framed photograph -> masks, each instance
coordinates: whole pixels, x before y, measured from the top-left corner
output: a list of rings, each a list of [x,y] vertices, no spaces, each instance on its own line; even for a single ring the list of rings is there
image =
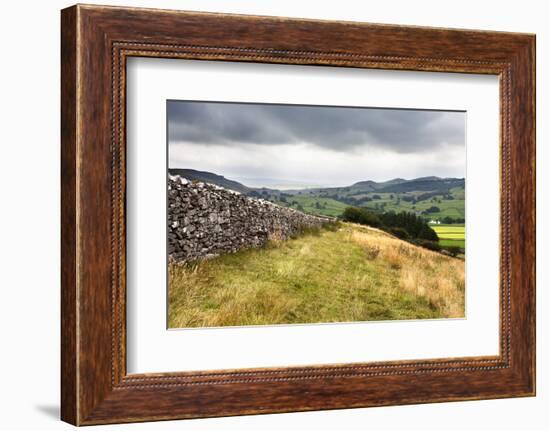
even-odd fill
[[[535,395],[535,35],[126,8],[77,5],[62,11],[62,347],[62,420],[82,425],[528,396]]]
[[[168,132],[168,328],[179,328],[456,318],[465,318],[465,112],[331,106],[170,100],[167,104]]]

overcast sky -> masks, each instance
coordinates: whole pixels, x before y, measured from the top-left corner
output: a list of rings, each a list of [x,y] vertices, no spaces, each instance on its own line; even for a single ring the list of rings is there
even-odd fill
[[[311,106],[168,101],[169,168],[188,168],[216,173],[251,186],[342,186],[365,180],[382,181],[398,177],[409,179],[424,176],[465,177],[465,112],[457,112]]]

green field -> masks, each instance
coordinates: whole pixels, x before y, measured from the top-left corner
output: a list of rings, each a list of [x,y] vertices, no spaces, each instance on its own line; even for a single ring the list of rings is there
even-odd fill
[[[464,218],[465,214],[464,209],[464,189],[452,189],[451,194],[454,199],[450,200],[443,199],[441,195],[433,198],[420,201],[414,203],[403,200],[398,193],[375,193],[367,194],[367,196],[376,194],[381,198],[365,203],[365,207],[372,210],[385,212],[389,211],[402,212],[400,211],[421,212],[433,207],[437,207],[440,211],[424,216],[427,219],[441,219],[445,217],[458,218]],[[412,192],[408,195],[415,195],[419,193]]]
[[[239,192],[250,197],[268,200],[279,205],[293,208],[310,214],[339,217],[348,206],[364,208],[376,213],[395,212],[412,212],[426,221],[435,220],[445,223],[463,223],[465,218],[465,182],[463,178],[424,177],[408,180],[401,178],[380,182],[370,180],[357,182],[348,186],[325,186],[309,188],[279,189],[266,186],[260,188],[248,186],[215,173],[185,169],[170,169],[171,175],[179,175],[191,181],[200,181],[213,184]]]
[[[376,212],[401,211],[420,213],[432,207],[436,207],[440,210],[437,213],[421,215],[425,219],[441,219],[445,217],[458,218],[464,218],[464,198],[460,199],[461,195],[457,193],[457,198],[452,200],[437,199],[420,201],[415,203],[408,202],[399,198],[397,194],[385,193],[377,193],[380,198],[358,205],[353,200],[346,202],[329,197],[319,196],[305,191],[304,194],[296,194],[286,198],[283,202],[277,194],[270,196],[271,201],[280,205],[294,208],[307,213],[318,215],[337,217],[349,206],[361,206]],[[355,197],[372,196],[372,193],[367,193],[363,195],[358,195]]]
[[[454,224],[452,225],[429,225],[437,234],[439,238],[439,243],[443,246],[456,246],[461,248],[465,248],[465,225]]]
[[[286,199],[286,202],[274,199],[274,202],[280,205],[288,206],[299,210],[309,214],[336,217],[342,214],[343,212],[349,205],[330,198],[314,197],[303,195],[296,195]]]
[[[333,228],[310,232],[297,238],[279,242],[273,242],[262,248],[245,250],[196,263],[169,266],[169,324],[170,328],[360,321],[459,317],[464,316],[464,261],[412,245],[379,230],[348,223],[342,223]]]

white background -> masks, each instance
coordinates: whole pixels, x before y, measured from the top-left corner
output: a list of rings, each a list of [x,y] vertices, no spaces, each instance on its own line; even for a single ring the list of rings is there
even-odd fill
[[[59,10],[70,2],[53,0],[46,2],[7,2],[3,4],[0,27],[3,52],[0,74],[1,134],[0,177],[2,204],[0,213],[1,291],[0,312],[2,339],[0,392],[2,409],[0,427],[11,430],[28,429],[53,430],[71,428],[57,420],[59,405],[59,54]],[[537,125],[538,145],[538,313],[538,397],[532,398],[318,412],[100,427],[95,429],[200,430],[315,429],[319,430],[348,429],[466,430],[484,428],[503,430],[529,429],[546,430],[550,421],[549,331],[550,296],[544,291],[550,276],[544,265],[550,258],[547,244],[550,240],[550,230],[544,220],[550,217],[550,196],[543,186],[550,182],[550,171],[541,169],[550,163],[550,151],[546,144],[550,128],[547,121],[539,120]],[[126,5],[331,19],[355,20],[386,23],[533,32],[537,33],[537,115],[539,119],[550,118],[549,66],[550,32],[545,2],[525,0],[521,2],[491,1],[484,2],[464,0],[460,2],[410,1],[361,2],[350,0],[327,2],[288,0],[241,1],[233,0],[163,1],[105,1],[101,3]]]
[[[499,297],[499,225],[473,222],[486,219],[489,213],[499,219],[499,82],[496,76],[339,68],[257,64],[248,64],[141,58],[128,62],[127,223],[128,372],[132,373],[360,362],[470,356],[498,355]],[[447,109],[467,111],[466,150],[467,154],[466,181],[467,238],[466,279],[466,319],[455,319],[304,325],[280,325],[251,327],[166,330],[166,152],[166,99],[213,100],[347,106],[379,106],[396,108]]]

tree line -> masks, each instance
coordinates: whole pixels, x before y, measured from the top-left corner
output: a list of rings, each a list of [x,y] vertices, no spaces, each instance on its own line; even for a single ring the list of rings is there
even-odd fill
[[[441,248],[438,243],[439,239],[436,232],[431,228],[423,218],[413,213],[404,211],[397,213],[393,211],[382,213],[375,213],[363,208],[351,207],[347,207],[342,214],[341,218],[346,221],[378,228],[387,232],[401,239],[411,242],[429,249],[439,251]]]

